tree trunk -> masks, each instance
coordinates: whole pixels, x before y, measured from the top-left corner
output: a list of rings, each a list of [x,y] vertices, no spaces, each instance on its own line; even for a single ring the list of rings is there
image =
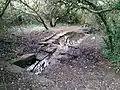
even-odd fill
[[[95,13],[96,14],[99,16],[104,25],[106,29],[106,32],[105,33],[108,36],[108,40],[110,45],[110,48],[112,53],[114,51],[114,47],[113,48],[112,31],[110,30],[109,25],[107,24],[106,17],[104,13]],[[95,10],[95,11],[98,11],[99,9],[96,5],[88,0],[84,0],[84,3],[82,4],[89,5],[91,7],[91,9]],[[88,10],[89,11],[89,10]],[[94,13],[94,12],[93,12]]]
[[[56,20],[52,20],[55,18],[51,18],[50,21],[50,25],[51,27],[55,27],[57,22],[57,18]]]
[[[46,29],[47,31],[48,29],[48,28],[44,21],[41,17],[39,17],[40,19],[39,21],[38,17],[34,16],[36,20],[40,23],[42,22],[42,23]]]
[[[48,28],[43,19],[39,14],[39,17],[42,23],[46,29],[47,31],[48,29]]]

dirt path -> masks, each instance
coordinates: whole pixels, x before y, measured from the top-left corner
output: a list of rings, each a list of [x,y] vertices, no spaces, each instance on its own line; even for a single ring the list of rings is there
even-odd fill
[[[61,59],[60,58],[61,63],[59,63],[53,66],[51,71],[46,75],[46,79],[47,78],[55,82],[55,83],[60,89],[61,90],[119,90],[120,88],[120,82],[119,75],[118,75],[112,70],[108,61],[103,58],[102,59],[99,55],[99,53],[96,53],[99,48],[98,41],[96,40],[99,40],[97,36],[93,35],[92,35],[90,36],[84,40],[83,41],[79,47],[79,49],[71,49],[69,53],[73,55],[76,54],[74,55],[78,54],[78,59],[70,59],[69,57],[65,57]],[[97,38],[94,40],[92,40],[92,38],[93,36]],[[80,49],[81,54],[77,53]],[[74,50],[74,54],[71,52]],[[59,56],[57,55],[56,55],[57,57]],[[95,61],[96,63],[93,62]],[[84,56],[85,54],[85,58]],[[81,59],[82,58],[84,59]],[[76,61],[77,60],[79,61]]]
[[[102,57],[101,58],[100,49],[100,37],[97,35],[91,34],[91,35],[84,39],[81,44],[74,48],[70,47],[67,51],[67,53],[64,53],[64,50],[58,49],[51,59],[53,61],[57,61],[57,62],[48,68],[46,70],[42,76],[39,76],[29,72],[23,72],[22,74],[18,74],[12,73],[8,71],[5,71],[1,64],[0,67],[1,67],[0,74],[0,90],[120,90],[120,76],[114,72],[110,66],[110,63]],[[28,34],[28,36],[23,38],[23,44],[26,44],[21,47],[24,47],[22,54],[30,53],[34,53],[35,52],[35,48],[39,48],[38,44],[40,44],[38,42],[45,37],[47,37],[51,35],[52,33],[41,32],[41,33],[35,31],[35,33],[33,30],[32,34]],[[54,29],[56,33],[72,32],[70,31],[80,30],[81,28],[77,26],[65,27],[66,26],[55,29]],[[59,54],[62,52],[62,55]],[[30,47],[27,46],[30,45]]]
[[[81,29],[81,27],[79,26],[61,26],[63,27],[58,27],[53,30],[55,31],[75,31]]]

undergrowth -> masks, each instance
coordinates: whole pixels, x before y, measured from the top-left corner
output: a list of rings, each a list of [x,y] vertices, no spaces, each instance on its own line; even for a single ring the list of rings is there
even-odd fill
[[[113,50],[111,53],[110,41],[108,39],[109,34],[108,34],[103,37],[102,52],[103,55],[107,58],[108,58],[109,61],[110,59],[110,63],[111,61],[113,68],[117,71],[115,72],[120,72],[120,27],[115,27],[111,29],[112,33],[113,34],[110,34],[112,36],[112,40],[113,48],[112,46]]]

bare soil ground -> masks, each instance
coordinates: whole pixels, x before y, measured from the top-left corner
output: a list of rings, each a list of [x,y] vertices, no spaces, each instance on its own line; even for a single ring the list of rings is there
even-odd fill
[[[13,35],[10,37],[15,39],[13,40],[16,41],[12,46],[8,47],[10,43],[6,42],[11,40],[6,40],[5,46],[0,48],[1,52],[5,47],[7,51],[4,51],[3,56],[1,56],[1,60],[0,69],[1,67],[0,74],[0,90],[120,90],[120,76],[112,69],[110,64],[108,60],[107,60],[103,57],[102,56],[100,52],[100,43],[101,39],[99,35],[96,35],[92,34],[88,37],[83,40],[81,44],[75,47],[70,47],[64,54],[64,50],[62,50],[58,48],[55,54],[52,58],[51,61],[55,61],[55,63],[45,70],[45,72],[41,76],[28,72],[23,72],[20,74],[15,73],[11,73],[10,71],[5,70],[5,66],[2,61],[7,60],[8,60],[8,57],[4,58],[11,52],[10,56],[12,55],[11,59],[12,58],[18,57],[24,54],[31,53],[36,53],[36,52],[39,47],[39,42],[46,37],[47,37],[56,32],[60,33],[61,32],[67,32],[76,30],[81,29],[81,28],[77,26],[67,27],[63,26],[65,27],[55,28],[54,27],[54,32],[47,32],[41,31],[43,32],[35,31],[30,32],[32,33],[21,35]],[[6,55],[5,52],[9,52]],[[18,42],[20,43],[15,43]]]

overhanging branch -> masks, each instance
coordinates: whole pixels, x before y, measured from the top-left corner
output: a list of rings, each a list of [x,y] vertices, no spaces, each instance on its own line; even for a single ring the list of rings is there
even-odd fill
[[[110,8],[101,10],[97,10],[89,9],[89,8],[84,6],[80,6],[81,9],[84,9],[92,13],[99,14],[99,13],[103,13],[110,12],[116,10],[120,10],[120,8]]]
[[[82,9],[84,9],[92,13],[98,14],[103,13],[110,12],[116,10],[120,10],[120,8],[114,8],[116,7],[104,9],[100,9],[93,3],[88,0],[77,0],[80,1],[79,3],[83,4],[79,7]],[[86,6],[86,5],[90,7],[89,8],[87,7]],[[84,5],[85,5],[85,6],[84,7]]]
[[[2,11],[0,15],[0,17],[2,17],[4,13],[11,1],[12,0],[6,0],[5,6]]]

